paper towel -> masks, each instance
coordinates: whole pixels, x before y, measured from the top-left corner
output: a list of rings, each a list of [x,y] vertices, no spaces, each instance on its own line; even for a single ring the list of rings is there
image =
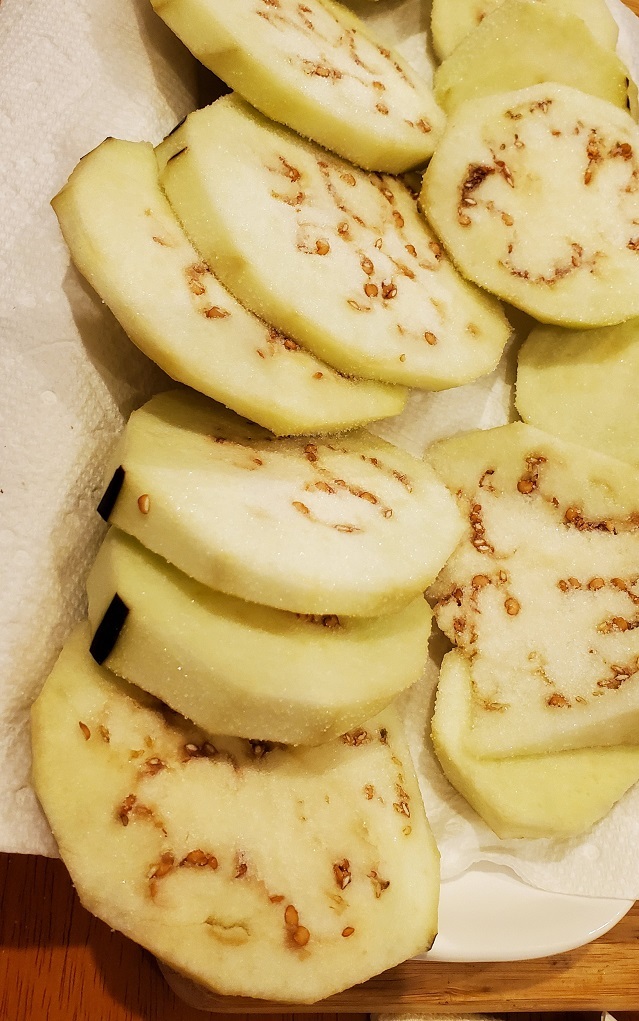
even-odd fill
[[[94,512],[105,456],[129,411],[167,382],[126,339],[112,317],[72,269],[48,203],[83,154],[109,135],[158,141],[194,103],[194,74],[191,60],[153,15],[146,0],[60,0],[55,9],[40,0],[5,0],[0,7],[0,61],[4,99],[0,116],[6,155],[0,178],[0,199],[5,210],[5,234],[0,240],[0,322],[2,329],[3,455],[0,482],[0,575],[4,587],[0,623],[0,849],[50,854],[56,851],[29,784],[28,708],[71,626],[84,611],[83,580],[102,534]],[[475,861],[488,860],[512,866],[526,881],[550,890],[627,897],[639,897],[639,862],[635,853],[639,827],[639,788],[583,841],[499,841],[447,785],[423,740],[436,667],[431,662],[424,679],[405,699],[406,717],[427,805],[442,852],[444,875],[453,876]],[[438,394],[414,393],[402,417],[378,426],[377,432],[418,454],[430,441],[463,429],[501,424],[513,415],[514,341],[496,372],[469,386]],[[381,0],[372,7],[367,0],[352,0],[351,6],[428,77],[433,67],[427,49],[428,5],[420,0]],[[616,2],[613,9],[622,26],[621,52],[639,69],[639,22]],[[517,317],[518,335],[525,334],[525,317]]]
[[[126,417],[164,378],[126,339],[118,325],[72,268],[49,202],[83,154],[110,135],[159,141],[195,103],[194,61],[142,0],[5,0],[0,5],[0,132],[3,154],[0,183],[3,230],[0,238],[0,362],[2,458],[0,464],[0,845],[3,850],[55,854],[55,847],[29,784],[28,709],[72,624],[84,612],[83,579],[100,535],[95,508],[105,458]]]

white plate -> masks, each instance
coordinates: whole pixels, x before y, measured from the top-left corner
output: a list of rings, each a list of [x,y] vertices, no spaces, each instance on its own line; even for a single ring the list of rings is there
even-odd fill
[[[633,901],[616,899],[594,898],[551,893],[528,886],[508,870],[486,864],[473,867],[458,877],[442,883],[440,906],[440,930],[432,950],[418,959],[452,962],[475,962],[524,960],[557,954],[586,944],[611,929],[632,907]]]

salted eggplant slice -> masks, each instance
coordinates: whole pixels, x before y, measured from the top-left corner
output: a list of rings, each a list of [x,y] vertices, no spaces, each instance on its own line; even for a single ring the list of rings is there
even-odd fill
[[[379,42],[361,20],[341,4],[324,0],[199,0],[152,0],[154,8],[197,58],[263,114],[290,127],[364,168],[399,173],[425,162],[433,152],[445,120],[428,86],[399,55]]]
[[[462,279],[450,263],[405,186],[390,175],[369,175],[264,118],[233,95],[192,114],[158,149],[162,184],[188,235],[228,288],[243,303],[343,372],[434,390],[459,385],[493,370],[511,331],[499,303]]]
[[[469,660],[456,650],[445,655],[442,664],[432,725],[433,744],[439,761],[450,782],[500,838],[565,838],[583,833],[608,813],[613,806],[639,778],[639,746],[597,747],[493,760],[479,758],[467,749],[471,724],[472,676]]]
[[[426,173],[421,198],[432,223],[463,274],[541,321],[573,327],[611,325],[639,314],[639,129],[628,113],[611,104],[563,85],[544,84],[464,103],[455,113]]]
[[[453,498],[428,465],[365,431],[319,440],[279,439],[194,393],[174,391],[156,397],[132,415],[114,460],[125,467],[125,480],[110,521],[198,581],[218,591],[293,612],[369,616],[401,609],[433,581],[460,537],[463,525]]]
[[[360,982],[430,947],[437,929],[440,860],[425,815],[407,744],[396,711],[389,709],[356,730],[311,750],[215,736],[188,723],[161,703],[98,667],[88,654],[88,631],[83,625],[65,647],[32,711],[33,782],[79,897],[86,908],[191,979],[219,993],[307,1004]]]
[[[52,203],[75,265],[111,309],[133,342],[171,376],[281,435],[340,431],[401,412],[407,395],[403,388],[346,378],[241,306],[213,275],[184,233],[159,185],[157,162],[150,144],[109,139],[83,158]]]
[[[534,754],[592,746],[639,742],[639,472],[625,463],[565,441],[521,423],[465,434],[434,444],[426,456],[457,497],[467,521],[465,536],[430,591],[439,625],[471,663],[473,690],[472,725],[467,745],[476,754],[488,757]]]

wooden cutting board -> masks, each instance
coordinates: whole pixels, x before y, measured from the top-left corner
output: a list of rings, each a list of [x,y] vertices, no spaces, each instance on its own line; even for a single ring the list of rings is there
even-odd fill
[[[0,855],[0,1021],[203,1021],[208,1015],[184,1005],[166,985],[152,956],[90,915],[78,902],[65,869],[59,861],[16,855]],[[329,1021],[317,1011],[359,1014],[355,1021],[364,1021],[369,1012],[429,1011],[438,1013],[517,1012],[545,1011],[562,1012],[562,1021],[567,1011],[637,1011],[623,1021],[639,1021],[639,904],[610,933],[587,946],[562,955],[526,962],[462,964],[410,961],[362,985],[312,1007],[286,1008],[247,999],[218,998],[214,1008],[219,1015],[239,1014],[253,1018],[270,1014],[270,1021],[277,1021],[293,1012]],[[598,1021],[596,1015],[581,1021]]]
[[[18,855],[0,855],[0,1021],[202,1021],[207,1015],[184,1005],[165,983],[152,956],[117,932],[113,932],[82,908],[61,862]],[[365,1021],[369,1012],[417,1012],[453,1013],[557,1011],[548,1021],[568,1021],[567,1011],[636,1011],[623,1021],[639,1021],[639,904],[612,931],[577,951],[539,960],[491,964],[442,964],[435,962],[411,961],[313,1007],[288,1007],[236,998],[210,998],[217,1015],[255,1017],[271,1014],[280,1019],[294,1012],[321,1021],[334,1021],[337,1012],[356,1014],[355,1021]],[[599,1021],[595,1014],[580,1021]]]
[[[185,1006],[166,985],[152,956],[117,932],[113,932],[82,908],[61,862],[18,855],[0,855],[0,1021],[205,1021],[207,1015]],[[490,1011],[557,1012],[546,1021],[556,1021],[568,1011],[636,1011],[622,1021],[639,1021],[639,904],[611,932],[577,951],[539,960],[494,964],[445,964],[412,961],[313,1007],[292,1008],[241,999],[217,998],[215,1009],[218,1014],[251,1016],[303,1014],[319,1021],[334,1021],[337,1012],[357,1014],[355,1021],[364,1021],[368,1012],[397,1012],[474,1013]],[[580,1021],[599,1021],[595,1014]]]

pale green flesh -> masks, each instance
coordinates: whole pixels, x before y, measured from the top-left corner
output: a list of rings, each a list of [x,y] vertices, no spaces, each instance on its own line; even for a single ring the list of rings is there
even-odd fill
[[[543,322],[572,326],[612,325],[639,314],[639,130],[629,114],[606,102],[563,85],[549,83],[464,103],[454,114],[424,177],[422,201],[430,220],[463,274]]]
[[[216,592],[193,581],[117,529],[110,530],[88,578],[89,618],[94,633],[116,593],[129,609],[125,625],[103,665],[161,699],[205,729],[217,733],[294,744],[318,744],[359,725],[386,707],[394,697],[418,679],[427,657],[431,610],[422,596],[394,615],[369,618],[299,615],[254,604]]]
[[[504,757],[591,746],[639,742],[639,473],[625,463],[563,441],[521,423],[497,429],[468,433],[434,445],[427,457],[458,499],[468,521],[466,535],[431,589],[438,624],[471,662],[474,691],[470,745],[477,755]]]
[[[262,113],[365,168],[400,173],[426,161],[433,152],[445,120],[428,87],[401,58],[372,37],[364,24],[343,6],[327,0],[309,0],[303,5],[294,0],[280,0],[276,4],[261,0],[152,0],[154,8],[199,59]]]
[[[504,0],[433,0],[432,9],[432,31],[433,43],[440,60],[447,58],[454,50],[472,31],[478,27],[486,16],[504,4]],[[611,50],[615,48],[618,35],[617,25],[604,0],[537,0],[539,6],[575,16],[583,20],[594,37],[601,45]]]
[[[401,412],[406,400],[404,390],[372,382],[347,379],[243,308],[218,281],[189,242],[159,186],[157,163],[151,145],[108,139],[83,159],[53,203],[74,263],[107,304],[135,344],[175,379],[187,384],[280,434],[293,434],[338,431]]]
[[[427,823],[405,739],[396,712],[388,710],[348,736],[313,749],[271,748],[237,739],[213,737],[167,710],[158,702],[95,665],[87,651],[88,629],[83,625],[67,645],[32,710],[33,782],[80,898],[89,910],[195,981],[219,993],[309,1003],[364,980],[430,947],[436,931],[439,884],[439,856]],[[346,861],[350,882],[338,881],[334,866]],[[288,906],[295,909],[298,924],[286,922]],[[187,855],[199,857],[202,864],[188,864]]]
[[[155,398],[131,417],[120,447],[115,452],[112,470],[122,465],[125,479],[109,520],[195,579],[219,591],[294,612],[372,616],[401,609],[432,581],[461,536],[462,523],[453,498],[426,464],[363,431],[326,440],[278,439],[194,394],[176,391]]]
[[[437,756],[448,779],[500,838],[563,838],[583,833],[606,814],[639,777],[639,749],[634,747],[593,748],[492,761],[475,757],[466,745],[471,723],[472,686],[470,666],[465,657],[453,651],[443,659],[432,726],[432,737]]]
[[[487,15],[442,64],[435,73],[434,88],[439,103],[449,114],[465,101],[496,93],[510,91],[549,81],[557,82],[571,86],[625,108],[628,102],[628,70],[612,50],[598,43],[581,18],[562,12],[555,7],[539,0],[507,0]]]
[[[511,331],[498,302],[462,280],[446,257],[405,186],[392,177],[364,173],[265,119],[235,97],[226,97],[191,115],[158,149],[162,184],[187,233],[223,282],[242,302],[342,372],[428,389],[442,389],[469,381],[493,370]]]
[[[519,352],[516,391],[517,408],[524,421],[560,437],[639,466],[639,320],[633,319],[621,325],[594,330],[570,331],[554,327],[536,327],[528,337]]]

